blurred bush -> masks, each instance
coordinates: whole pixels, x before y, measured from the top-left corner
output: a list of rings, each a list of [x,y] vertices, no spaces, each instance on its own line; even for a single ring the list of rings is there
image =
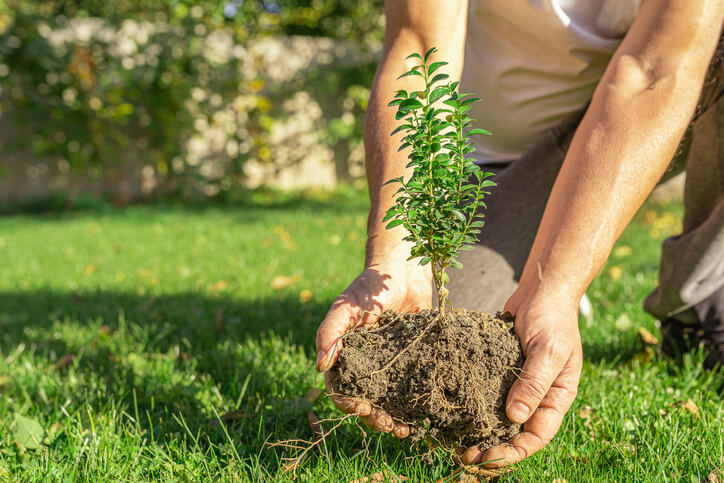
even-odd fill
[[[247,185],[247,163],[272,165],[293,162],[304,154],[296,150],[293,156],[276,156],[275,149],[284,147],[274,135],[275,127],[289,121],[289,109],[284,106],[291,99],[310,99],[323,113],[314,120],[317,142],[327,144],[334,154],[336,178],[347,180],[354,177],[349,168],[350,153],[359,145],[362,117],[375,64],[374,52],[382,38],[381,1],[361,2],[349,0],[261,0],[199,1],[155,0],[134,1],[64,0],[38,2],[33,0],[0,0],[0,120],[13,127],[13,138],[0,135],[0,152],[30,152],[22,159],[31,169],[38,158],[52,159],[58,172],[79,173],[91,179],[124,176],[122,167],[130,163],[138,167],[141,192],[147,196],[162,193],[215,195]],[[313,62],[292,78],[274,81],[264,49],[253,48],[266,40],[299,35],[312,38],[327,37],[360,54],[357,61],[341,65],[330,60]],[[209,140],[209,132],[217,132],[215,143]],[[292,61],[281,57],[276,64]]]

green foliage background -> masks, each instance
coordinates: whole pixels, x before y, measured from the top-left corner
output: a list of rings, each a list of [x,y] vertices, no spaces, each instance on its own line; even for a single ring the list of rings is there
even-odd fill
[[[70,168],[101,177],[132,145],[164,181],[159,188],[183,190],[199,180],[198,166],[190,166],[186,161],[185,141],[195,132],[194,120],[201,114],[211,122],[218,108],[237,101],[236,122],[244,126],[236,140],[243,149],[224,160],[223,174],[203,181],[217,184],[223,192],[243,185],[243,164],[252,158],[273,164],[274,157],[269,145],[269,131],[283,114],[278,107],[292,92],[308,91],[324,110],[321,142],[327,143],[342,157],[360,140],[362,118],[375,63],[354,66],[317,68],[284,85],[271,85],[261,71],[245,69],[243,55],[232,55],[227,59],[211,59],[204,54],[209,36],[223,30],[241,50],[263,36],[305,35],[343,40],[365,51],[382,40],[381,1],[359,2],[348,0],[209,0],[205,1],[147,0],[140,1],[60,0],[52,1],[0,0],[0,116],[7,116],[24,134],[0,147],[0,153],[30,146],[34,155],[57,155],[66,160]],[[49,34],[66,28],[75,18],[101,18],[104,25],[116,31],[128,26],[126,21],[147,22],[152,33],[139,35],[132,57],[117,54],[118,45],[97,35],[84,42],[64,41],[61,47],[51,45]],[[192,94],[197,88],[214,94],[198,101]],[[345,111],[354,114],[354,122],[340,122]],[[343,168],[338,177],[348,177]]]

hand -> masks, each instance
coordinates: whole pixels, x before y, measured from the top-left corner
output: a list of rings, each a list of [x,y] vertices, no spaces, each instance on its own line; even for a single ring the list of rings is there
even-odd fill
[[[432,285],[429,267],[421,267],[416,260],[408,262],[404,261],[386,260],[379,263],[371,263],[335,301],[317,331],[316,344],[317,352],[316,369],[325,373],[337,360],[342,345],[341,336],[351,328],[372,325],[384,311],[391,310],[398,312],[414,312],[431,307],[432,295]],[[372,406],[368,401],[339,394],[331,384],[330,377],[326,375],[325,380],[327,391],[335,405],[343,412],[359,414],[363,422],[368,426],[381,432],[391,432],[398,437],[406,437],[410,431],[407,425],[394,422],[389,414]]]
[[[578,322],[578,301],[566,300],[541,291],[526,292],[521,286],[507,303],[505,310],[516,316],[514,328],[520,339],[526,359],[519,378],[510,389],[507,399],[506,412],[510,420],[517,423],[524,423],[523,432],[510,439],[509,444],[496,446],[483,452],[476,446],[466,449],[461,458],[465,464],[478,464],[486,461],[485,468],[495,468],[515,463],[533,454],[547,445],[556,434],[566,413],[576,397],[582,364],[582,350]]]

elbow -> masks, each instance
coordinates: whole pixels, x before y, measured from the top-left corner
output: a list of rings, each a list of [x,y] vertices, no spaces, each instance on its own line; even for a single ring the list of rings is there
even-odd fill
[[[609,67],[607,86],[625,99],[631,99],[642,96],[649,98],[653,97],[659,102],[664,103],[668,100],[684,102],[687,97],[691,97],[695,103],[704,80],[708,64],[698,60],[694,61],[686,59],[663,59],[651,60],[644,57],[628,54],[623,54],[614,59]]]

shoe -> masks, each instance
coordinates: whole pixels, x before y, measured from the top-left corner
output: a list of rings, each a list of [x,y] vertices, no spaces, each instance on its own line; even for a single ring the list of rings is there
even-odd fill
[[[696,324],[684,323],[674,318],[669,318],[663,322],[661,327],[662,337],[661,349],[664,354],[673,358],[678,359],[683,354],[702,348],[707,356],[704,362],[706,368],[711,369],[718,366],[724,368],[724,324],[720,321],[709,320]]]

